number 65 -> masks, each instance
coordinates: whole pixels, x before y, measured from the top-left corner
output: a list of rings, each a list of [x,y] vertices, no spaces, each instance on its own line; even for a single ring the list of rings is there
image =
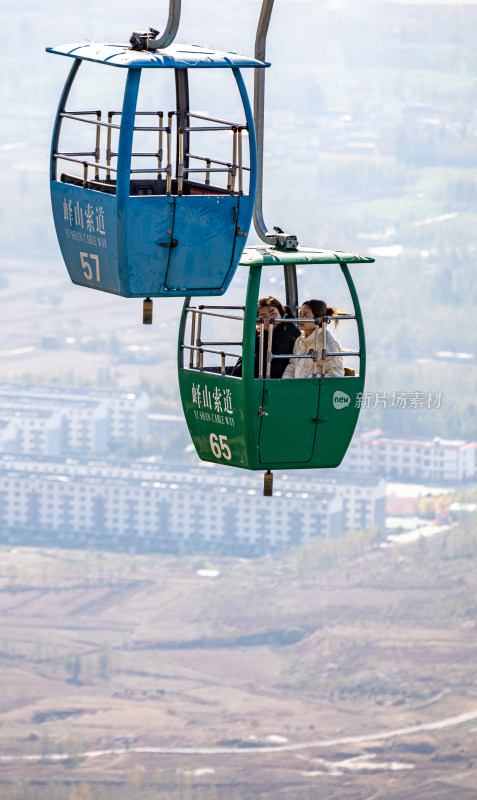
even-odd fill
[[[222,457],[227,460],[231,460],[231,451],[227,443],[227,436],[223,435],[218,436],[214,433],[210,433],[210,444],[213,455],[218,459]]]

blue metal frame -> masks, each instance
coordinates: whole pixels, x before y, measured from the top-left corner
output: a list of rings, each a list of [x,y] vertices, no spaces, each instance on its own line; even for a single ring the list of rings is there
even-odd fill
[[[116,192],[117,200],[117,232],[119,276],[120,284],[126,296],[130,294],[130,279],[128,267],[128,243],[127,224],[130,187],[130,179],[131,157],[135,115],[137,103],[137,98],[141,73],[140,70],[130,69],[128,72],[124,95],[118,150],[117,164],[122,166],[118,169],[117,178]]]
[[[64,110],[72,84],[75,78],[81,63],[81,62],[78,58],[73,64],[70,70],[62,92],[58,106],[53,133],[50,157],[50,174],[51,180],[56,179],[56,164],[53,155],[57,148],[59,136],[60,124],[60,115]]]

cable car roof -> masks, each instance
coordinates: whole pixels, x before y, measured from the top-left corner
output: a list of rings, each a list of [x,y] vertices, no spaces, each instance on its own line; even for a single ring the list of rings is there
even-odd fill
[[[282,250],[263,245],[265,246],[246,247],[239,263],[243,266],[260,266],[290,264],[327,264],[344,263],[348,264],[357,263],[374,263],[374,258],[339,251],[321,250],[303,247],[299,247],[295,250]]]
[[[268,67],[270,63],[257,60],[233,51],[225,52],[199,45],[174,43],[162,50],[138,51],[131,49],[126,43],[70,43],[52,47],[46,48],[47,52],[63,55],[79,59],[101,63],[117,67],[130,68],[243,68]]]

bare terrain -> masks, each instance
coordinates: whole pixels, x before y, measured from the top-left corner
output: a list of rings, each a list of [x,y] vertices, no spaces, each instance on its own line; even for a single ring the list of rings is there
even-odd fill
[[[99,291],[89,291],[71,284],[59,255],[53,271],[50,264],[10,259],[8,275],[9,286],[1,290],[2,316],[0,323],[0,382],[106,386],[127,390],[136,390],[144,380],[153,381],[169,379],[176,385],[176,356],[178,324],[182,305],[181,298],[155,303],[153,326],[142,326],[142,302],[119,297]],[[147,364],[125,350],[128,346],[145,353]],[[112,352],[110,344],[113,338],[118,344],[118,352]],[[5,268],[8,260],[0,258],[0,271]],[[49,336],[54,342],[45,348],[45,340]]]
[[[336,798],[342,800],[412,798],[416,800],[475,800],[477,787],[476,588],[475,559],[461,556],[456,533],[449,538],[393,548],[364,546],[358,557],[313,545],[296,553],[254,561],[192,557],[141,556],[22,548],[2,550],[0,589],[2,691],[0,697],[0,797],[131,798]],[[8,794],[19,781],[36,788],[33,794]]]

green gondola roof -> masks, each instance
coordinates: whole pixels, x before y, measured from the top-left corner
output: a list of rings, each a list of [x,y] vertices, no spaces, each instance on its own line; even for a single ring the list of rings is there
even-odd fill
[[[345,252],[299,247],[295,250],[281,250],[274,247],[263,245],[264,246],[246,247],[240,261],[241,266],[261,266],[287,264],[335,264],[344,263],[348,264],[361,263],[374,263],[373,258]]]

